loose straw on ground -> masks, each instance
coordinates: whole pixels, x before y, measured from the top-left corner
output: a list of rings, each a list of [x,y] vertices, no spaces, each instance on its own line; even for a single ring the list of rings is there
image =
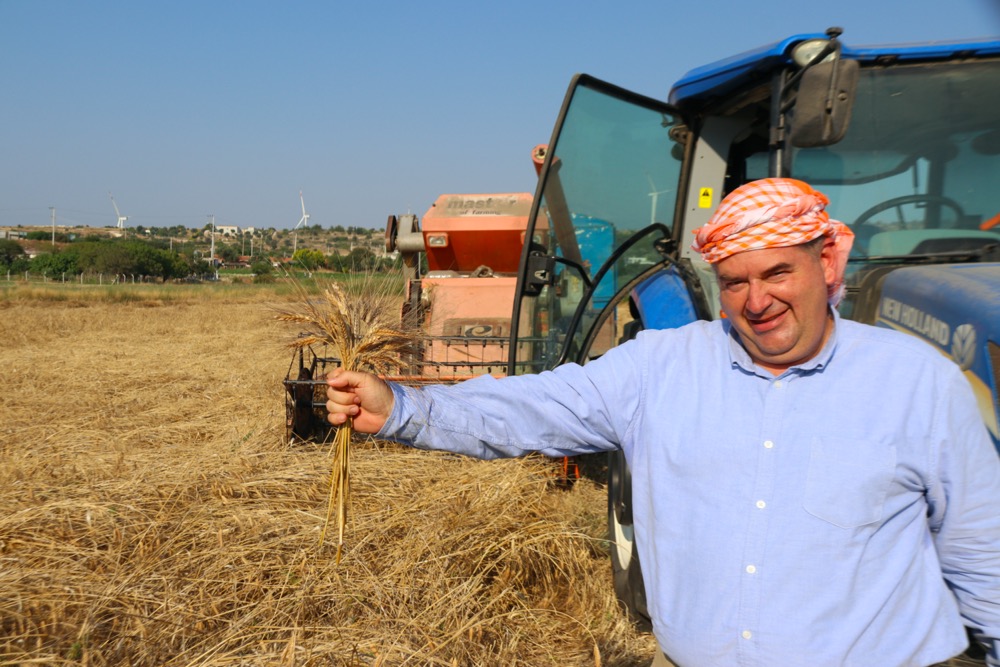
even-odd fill
[[[0,543],[0,664],[108,667],[229,667],[252,665],[428,667],[453,664],[516,667],[595,667],[593,644],[599,646],[602,667],[648,667],[657,648],[650,634],[636,632],[616,605],[606,550],[606,488],[586,475],[569,488],[550,484],[553,462],[542,459],[483,461],[378,442],[351,442],[351,515],[341,567],[334,565],[333,528],[322,553],[315,553],[332,462],[325,446],[287,446],[283,379],[289,368],[288,327],[273,316],[298,302],[285,282],[262,286],[171,286],[135,285],[136,293],[148,289],[151,301],[120,300],[112,294],[51,282],[44,287],[54,298],[11,299],[0,304]],[[52,397],[74,395],[73,411]],[[184,300],[160,298],[175,288]]]
[[[324,344],[331,348],[345,370],[362,370],[380,374],[399,369],[407,357],[412,355],[421,338],[418,329],[401,318],[399,297],[395,289],[398,282],[391,277],[379,279],[368,274],[354,290],[347,290],[334,281],[321,288],[319,298],[311,294],[299,283],[295,283],[299,296],[297,309],[278,313],[277,320],[299,325],[303,329],[289,345],[297,349]],[[320,536],[320,546],[324,542],[331,518],[336,507],[338,534],[336,562],[341,560],[350,488],[349,450],[352,433],[352,421],[337,429],[333,445],[333,462],[326,520]]]

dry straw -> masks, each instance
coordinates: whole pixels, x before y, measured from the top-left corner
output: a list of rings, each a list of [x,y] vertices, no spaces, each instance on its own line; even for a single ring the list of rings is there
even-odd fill
[[[605,545],[606,490],[586,477],[567,490],[549,484],[553,463],[542,459],[483,461],[374,441],[352,442],[352,513],[344,568],[316,550],[331,461],[324,446],[288,446],[284,436],[283,378],[289,366],[284,327],[258,296],[237,294],[233,302],[213,295],[138,309],[67,289],[71,301],[15,301],[0,310],[0,524],[0,665],[119,667],[430,667],[434,666],[595,667],[598,648],[603,667],[647,667],[656,648],[651,635],[635,632],[616,605]],[[290,307],[289,287],[274,307]]]
[[[319,295],[310,293],[300,282],[293,281],[299,294],[296,306],[277,315],[277,320],[297,325],[300,333],[289,345],[296,349],[323,345],[331,350],[343,369],[351,371],[366,371],[378,374],[398,373],[416,351],[422,337],[418,328],[407,318],[401,317],[400,275],[365,274],[352,290],[332,281],[318,288]],[[320,545],[323,544],[334,510],[337,516],[338,534],[336,561],[339,565],[342,554],[350,490],[350,445],[353,427],[351,420],[336,430],[333,442],[333,459],[326,520],[320,536]]]

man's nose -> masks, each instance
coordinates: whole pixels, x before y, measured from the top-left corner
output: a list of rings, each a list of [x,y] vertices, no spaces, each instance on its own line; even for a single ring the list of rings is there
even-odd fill
[[[764,313],[769,306],[772,300],[767,285],[762,281],[751,280],[748,286],[748,290],[746,306],[746,310],[749,314],[756,315]]]

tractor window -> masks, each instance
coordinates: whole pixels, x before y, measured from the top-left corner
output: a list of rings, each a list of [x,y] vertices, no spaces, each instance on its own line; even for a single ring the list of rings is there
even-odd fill
[[[830,147],[794,150],[791,176],[808,181],[830,198],[829,213],[853,228],[856,238],[848,275],[849,291],[875,265],[921,258],[953,259],[956,252],[972,251],[1000,242],[1000,225],[989,225],[1000,211],[1000,191],[995,184],[995,175],[1000,171],[1000,69],[996,60],[975,63],[935,63],[861,69],[856,101],[847,134],[841,142]]]
[[[623,323],[615,308],[632,283],[663,260],[654,243],[670,236],[684,146],[677,142],[679,121],[669,106],[622,90],[587,77],[579,77],[570,88],[554,143],[550,145],[535,201],[536,211],[531,232],[540,249],[555,259],[555,280],[539,296],[522,297],[519,304],[517,357],[533,360],[533,369],[517,363],[518,372],[543,370],[565,361],[583,361],[616,343]]]
[[[1000,166],[1000,76],[996,60],[974,64],[930,64],[862,69],[848,135],[838,144],[824,148],[795,150],[792,175],[807,180],[830,197],[830,213],[853,227],[863,247],[877,234],[896,231],[929,230],[975,231],[1000,210],[1000,192],[992,181]],[[878,249],[914,251],[902,244],[878,244]]]

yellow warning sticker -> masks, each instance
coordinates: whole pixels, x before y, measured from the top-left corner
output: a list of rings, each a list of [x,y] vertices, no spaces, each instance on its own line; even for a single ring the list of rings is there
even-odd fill
[[[713,189],[708,187],[701,187],[699,193],[698,204],[699,208],[711,208],[713,204]]]

